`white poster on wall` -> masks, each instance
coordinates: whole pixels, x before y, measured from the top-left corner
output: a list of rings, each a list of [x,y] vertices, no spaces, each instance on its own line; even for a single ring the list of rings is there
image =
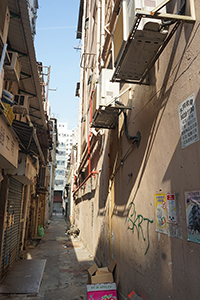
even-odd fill
[[[196,112],[195,98],[194,93],[190,96],[178,106],[179,115],[180,127],[181,136],[182,148],[184,148],[190,145],[199,140],[199,136],[197,119]]]

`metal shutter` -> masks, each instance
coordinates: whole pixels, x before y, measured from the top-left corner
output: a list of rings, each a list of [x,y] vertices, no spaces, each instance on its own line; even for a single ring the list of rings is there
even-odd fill
[[[19,182],[15,179],[11,177],[10,179],[9,186],[6,214],[5,218],[4,229],[4,233],[3,248],[1,260],[1,277],[4,277],[10,266],[12,266],[16,260],[18,256],[19,233],[20,225],[21,206],[22,198],[23,184]]]

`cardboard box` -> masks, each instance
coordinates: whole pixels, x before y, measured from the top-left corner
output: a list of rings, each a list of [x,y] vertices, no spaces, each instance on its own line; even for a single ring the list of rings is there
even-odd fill
[[[88,270],[88,284],[103,283],[109,283],[114,281],[113,278],[113,272],[116,264],[114,260],[111,260],[108,266],[109,267],[98,268],[98,266],[94,263]]]
[[[117,296],[116,285],[113,281],[112,283],[105,283],[93,284],[87,285],[87,299],[90,300],[99,300],[106,299],[113,300],[117,300]]]

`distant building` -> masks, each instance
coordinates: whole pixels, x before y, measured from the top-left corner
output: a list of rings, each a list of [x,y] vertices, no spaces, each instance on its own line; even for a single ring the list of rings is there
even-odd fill
[[[54,199],[54,183],[55,179],[56,163],[56,151],[58,143],[57,124],[57,119],[55,118],[50,118],[49,124],[50,126],[50,133],[52,141],[52,149],[50,150],[49,157],[49,161],[48,165],[49,169],[49,173],[50,179],[49,177],[48,196],[46,208],[46,216],[49,220],[50,216],[51,218],[53,205]]]
[[[37,11],[38,7],[39,9],[38,0],[28,0],[27,3],[29,11],[29,15],[31,27],[32,36],[34,37],[36,33],[36,27]]]
[[[64,199],[64,194],[65,188],[67,181],[67,172],[68,174],[67,168],[69,161],[70,163],[70,158],[71,150],[73,145],[73,141],[75,129],[71,130],[68,129],[68,124],[66,123],[59,123],[58,121],[58,144],[56,158],[56,166],[57,166],[55,174],[56,175],[55,179],[54,188],[54,208],[57,212],[61,212],[61,207],[64,207],[65,211],[66,209],[66,205]]]

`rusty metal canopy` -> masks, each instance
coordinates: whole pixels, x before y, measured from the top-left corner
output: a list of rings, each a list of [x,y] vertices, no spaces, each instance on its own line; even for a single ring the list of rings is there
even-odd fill
[[[121,107],[113,106],[100,106],[96,111],[93,117],[92,123],[92,127],[99,128],[115,129],[115,125],[118,119],[119,114],[121,113],[122,109]]]
[[[39,144],[37,136],[35,133],[35,129],[33,126],[29,126],[29,124],[20,121],[14,120],[12,125],[20,141],[20,143],[22,147],[25,151],[30,152],[35,155],[38,156],[40,156],[43,162],[44,163],[45,163],[43,153],[41,152],[41,148]]]

